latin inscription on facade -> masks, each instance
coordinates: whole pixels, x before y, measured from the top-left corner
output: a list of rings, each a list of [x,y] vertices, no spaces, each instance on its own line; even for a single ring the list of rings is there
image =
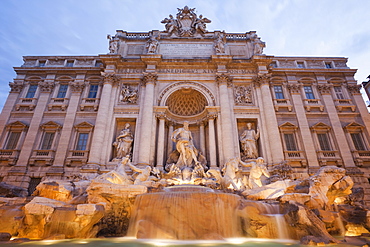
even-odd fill
[[[213,44],[160,44],[159,54],[171,56],[211,56],[214,52]]]

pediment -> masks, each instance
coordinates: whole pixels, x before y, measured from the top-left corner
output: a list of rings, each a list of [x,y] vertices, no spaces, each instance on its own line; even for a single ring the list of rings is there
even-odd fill
[[[366,127],[360,124],[355,122],[351,122],[351,123],[345,126],[344,128],[348,130],[356,130],[361,129],[361,130],[365,128]]]
[[[320,122],[316,124],[310,127],[312,128],[310,129],[319,130],[317,129],[326,130],[332,129],[330,128],[332,127],[322,122]]]
[[[76,125],[75,126],[76,129],[80,129],[84,128],[86,129],[90,129],[94,127],[95,126],[85,121],[83,122],[82,122]]]
[[[52,121],[49,121],[45,123],[40,126],[43,129],[57,129],[62,128],[62,125],[61,125],[56,122]]]
[[[296,129],[299,127],[294,124],[290,122],[285,122],[285,123],[280,125],[279,128],[280,129]]]
[[[10,123],[6,126],[9,127],[20,127],[22,128],[27,127],[29,126],[24,123],[20,121],[16,121],[11,123]]]

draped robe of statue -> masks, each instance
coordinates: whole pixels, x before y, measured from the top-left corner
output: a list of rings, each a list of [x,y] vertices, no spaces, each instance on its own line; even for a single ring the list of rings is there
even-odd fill
[[[171,137],[172,141],[176,143],[176,149],[179,153],[180,155],[178,160],[176,164],[176,166],[180,168],[180,169],[184,167],[193,167],[192,163],[194,159],[195,164],[199,163],[197,159],[198,154],[198,150],[194,147],[193,140],[191,132],[188,128],[188,122],[184,122],[184,124],[183,128],[179,128],[177,129],[173,132]]]

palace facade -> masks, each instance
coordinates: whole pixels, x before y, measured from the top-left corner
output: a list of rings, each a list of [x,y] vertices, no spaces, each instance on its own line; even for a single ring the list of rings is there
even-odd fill
[[[0,118],[0,178],[3,182],[29,189],[30,194],[41,180],[46,178],[66,179],[78,176],[92,177],[112,170],[123,157],[128,155],[133,164],[144,164],[163,169],[174,160],[171,154],[176,149],[171,134],[187,120],[198,155],[208,167],[219,168],[231,158],[238,157],[247,162],[262,156],[270,168],[285,161],[293,168],[295,178],[311,175],[323,166],[342,166],[354,180],[357,187],[369,188],[370,166],[370,123],[369,114],[354,77],[356,70],[347,67],[347,57],[283,57],[263,54],[264,43],[254,31],[243,33],[230,33],[206,30],[206,25],[211,20],[196,15],[193,8],[184,7],[175,15],[164,19],[165,30],[136,33],[118,30],[114,36],[109,36],[109,53],[93,56],[25,56],[23,65],[14,68],[18,76],[10,84],[11,89]],[[247,145],[243,145],[243,133],[247,130],[253,130],[257,153],[250,154]],[[129,132],[129,138],[119,138],[124,131]],[[365,199],[370,201],[370,194],[365,194]]]

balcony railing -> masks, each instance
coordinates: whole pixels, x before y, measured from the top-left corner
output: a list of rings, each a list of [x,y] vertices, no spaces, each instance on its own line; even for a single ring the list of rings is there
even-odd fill
[[[93,111],[97,111],[100,99],[98,98],[83,98],[81,103],[80,106],[80,110],[83,111],[88,107],[91,107],[95,110]]]
[[[339,112],[343,111],[344,108],[349,108],[353,113],[356,109],[356,105],[353,104],[351,99],[334,99],[336,107]]]
[[[63,111],[65,111],[68,105],[69,99],[67,98],[52,98],[49,104],[48,105],[48,109],[50,112],[53,108],[55,109],[59,109]]]
[[[15,110],[18,111],[22,109],[25,109],[31,111],[35,108],[37,102],[37,98],[20,98],[18,102],[15,106]]]
[[[86,164],[88,158],[89,152],[90,151],[84,150],[70,150],[66,159],[66,165],[68,166],[72,166],[73,163],[76,162],[83,164]]]
[[[324,105],[322,105],[320,99],[303,99],[305,105],[305,109],[309,112],[314,108],[318,108],[321,112],[324,111]]]
[[[279,111],[280,108],[287,108],[289,112],[292,111],[293,107],[291,104],[289,99],[274,99],[274,103],[275,111]]]

